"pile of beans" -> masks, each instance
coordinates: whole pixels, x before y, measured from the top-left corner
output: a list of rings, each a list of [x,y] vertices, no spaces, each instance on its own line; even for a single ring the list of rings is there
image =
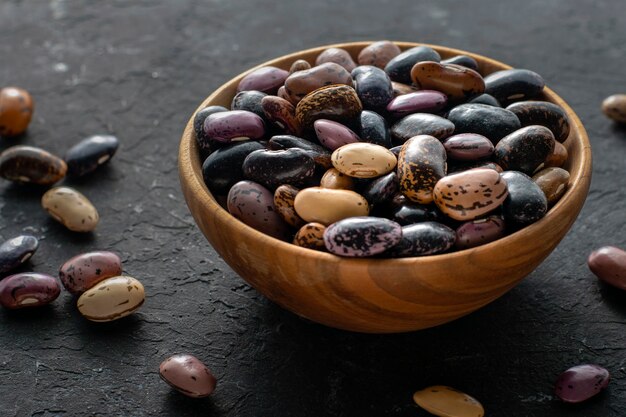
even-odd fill
[[[421,46],[402,51],[390,41],[372,43],[360,52],[356,63],[345,49],[329,48],[319,55],[314,64],[301,60],[293,62],[290,71],[268,66],[252,71],[241,80],[230,109],[213,105],[197,112],[193,123],[203,162],[202,171],[208,189],[224,201],[229,212],[244,223],[270,236],[304,247],[350,257],[413,257],[469,248],[488,243],[539,220],[567,189],[570,174],[562,167],[569,156],[565,145],[570,129],[566,111],[553,103],[540,101],[545,84],[539,75],[523,68],[500,71],[482,77],[478,63],[470,56],[455,56],[445,60],[432,48]]]

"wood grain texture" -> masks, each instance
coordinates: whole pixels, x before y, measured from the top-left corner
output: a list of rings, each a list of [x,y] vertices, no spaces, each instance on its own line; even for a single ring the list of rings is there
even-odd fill
[[[565,167],[571,174],[569,190],[542,220],[500,240],[478,247],[448,254],[409,259],[348,259],[299,247],[264,235],[235,219],[217,203],[202,181],[201,163],[192,127],[193,114],[184,132],[179,147],[179,176],[187,204],[198,226],[218,253],[246,281],[271,300],[303,317],[333,327],[360,332],[387,333],[410,331],[435,326],[463,316],[494,300],[516,285],[545,259],[565,235],[580,212],[589,188],[591,176],[591,150],[585,129],[573,110],[547,87],[543,98],[562,106],[567,112],[572,125],[570,136],[564,144],[570,154]],[[346,48],[354,58],[369,41],[320,47],[288,55],[259,65],[272,65],[288,70],[294,60],[303,59],[313,64],[316,56],[329,46]],[[211,105],[229,105],[240,79],[257,66],[226,83],[207,98],[198,109]],[[510,67],[497,61],[464,51],[429,45],[437,50],[444,59],[460,53],[475,57],[483,74]],[[397,42],[403,50],[419,44]]]

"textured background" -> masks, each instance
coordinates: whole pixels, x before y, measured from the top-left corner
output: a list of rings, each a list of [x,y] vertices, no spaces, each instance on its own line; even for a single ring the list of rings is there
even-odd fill
[[[586,267],[587,254],[599,245],[626,245],[624,222],[626,211],[626,130],[611,123],[598,110],[603,97],[626,90],[626,16],[623,2],[590,0],[434,2],[402,1],[196,1],[188,0],[100,1],[74,0],[26,1],[0,0],[0,85],[17,85],[30,90],[36,102],[35,116],[26,137],[0,142],[0,149],[19,143],[36,145],[62,155],[68,147],[89,134],[105,132],[119,136],[122,146],[110,165],[87,178],[69,183],[88,196],[99,209],[102,221],[94,235],[80,236],[68,232],[45,215],[38,203],[43,190],[0,182],[0,239],[28,232],[42,239],[40,249],[24,270],[54,273],[67,258],[84,251],[109,248],[122,254],[125,271],[144,282],[148,300],[138,314],[115,323],[94,324],[82,319],[66,291],[52,306],[34,311],[0,312],[0,416],[361,416],[426,416],[411,401],[413,391],[435,384],[447,384],[472,394],[484,404],[488,416],[626,416],[626,294],[599,284]],[[569,235],[541,266],[510,293],[476,313],[445,326],[409,334],[379,336],[347,333],[309,323],[275,306],[245,284],[214,252],[194,225],[179,191],[176,163],[178,140],[185,124],[197,105],[215,88],[238,73],[265,60],[300,49],[341,41],[383,39],[425,42],[465,49],[541,73],[553,89],[570,103],[588,129],[594,152],[593,183],[586,205]],[[189,352],[204,360],[219,378],[218,389],[210,399],[192,400],[171,391],[158,377],[158,363],[174,352]],[[585,361],[601,364],[613,373],[608,391],[587,403],[568,407],[553,396],[553,384],[560,371]]]

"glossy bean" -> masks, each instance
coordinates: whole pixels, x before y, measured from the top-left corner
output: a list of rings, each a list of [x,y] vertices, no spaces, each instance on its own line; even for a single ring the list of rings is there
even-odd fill
[[[21,235],[4,241],[0,246],[0,274],[4,274],[20,266],[31,258],[38,248],[39,242],[36,237],[28,235]]]
[[[450,121],[442,117],[436,115],[424,113],[416,113],[406,116],[392,125],[391,130],[392,139],[393,143],[399,145],[404,143],[410,138],[420,135],[429,135],[441,140],[446,138],[455,132],[455,125]]]
[[[0,90],[0,136],[9,137],[20,135],[26,131],[31,121],[34,110],[34,103],[32,97],[26,90],[15,87],[5,87]]]
[[[225,195],[234,184],[244,179],[243,163],[247,156],[254,151],[264,149],[263,145],[256,141],[248,141],[244,142],[237,142],[230,144],[218,149],[207,157],[202,166],[203,178],[207,186],[212,193]]]
[[[8,148],[0,154],[0,176],[8,180],[20,183],[30,183],[42,185],[51,185],[59,181],[65,177],[67,170],[67,164],[60,158],[42,149],[34,147],[21,145],[18,145]]]
[[[229,143],[238,141],[259,139],[263,137],[265,133],[265,125],[263,119],[257,115],[249,111],[239,110],[230,110],[232,111],[215,113],[211,115],[205,120],[204,129],[205,133],[210,140],[225,143]]]
[[[70,148],[66,153],[64,158],[67,165],[67,175],[71,177],[79,177],[90,173],[94,171],[99,167],[110,161],[116,152],[119,146],[119,141],[115,136],[107,135],[95,135],[86,138]]]
[[[542,92],[545,86],[545,82],[540,75],[532,71],[524,69],[510,69],[495,72],[490,74],[484,78],[485,84],[485,92],[493,96],[501,103],[506,105],[514,101],[527,100],[534,98]]]
[[[359,142],[344,145],[334,151],[331,158],[334,167],[341,172],[352,177],[363,178],[375,178],[386,174],[390,172],[396,167],[397,161],[395,155],[387,149],[379,145],[369,143]]]
[[[127,316],[133,313],[142,306],[145,300],[145,293],[144,286],[135,278],[128,276],[118,276],[108,278],[99,282],[80,296],[77,301],[77,307],[79,311],[86,319],[96,322],[107,322],[116,320]]]
[[[345,145],[360,142],[360,138],[351,129],[340,123],[331,120],[319,119],[314,122],[314,127],[315,133],[320,143],[332,151],[333,151]]]
[[[315,64],[320,65],[326,63],[335,63],[342,66],[350,73],[356,66],[356,64],[350,55],[345,49],[331,47],[333,48],[328,48],[323,51],[317,56]]]
[[[431,48],[426,46],[418,46],[409,49],[392,58],[387,64],[384,69],[392,80],[400,83],[409,84],[411,83],[411,77],[410,72],[412,67],[417,63],[423,61],[433,61],[438,62],[442,59],[437,52]]]
[[[364,257],[371,256],[382,253],[398,244],[402,238],[402,229],[400,225],[388,219],[377,217],[351,217],[336,222],[327,227],[324,233],[324,241],[327,250],[336,255],[348,257]]]
[[[522,127],[533,125],[539,125],[544,126],[551,130],[555,138],[559,142],[563,142],[568,138],[570,130],[570,125],[568,116],[564,109],[553,103],[542,101],[524,101],[513,103],[506,108],[515,114],[520,121]]]
[[[230,214],[247,225],[263,233],[281,240],[286,240],[290,234],[288,226],[277,212],[274,206],[274,198],[273,193],[261,185],[251,181],[244,180],[236,183],[231,188],[227,197],[227,208]]]
[[[307,222],[317,222],[325,225],[329,225],[338,221],[349,217],[366,216],[369,214],[369,205],[363,196],[353,191],[338,189],[332,189],[317,187],[304,188],[299,192],[295,199],[294,206],[298,215]]]
[[[59,269],[59,277],[64,287],[71,293],[78,296],[102,280],[123,274],[122,273],[122,266],[120,257],[115,253],[107,251],[97,251],[79,254],[66,261]]]
[[[299,189],[293,186],[284,184],[279,186],[274,193],[274,206],[277,212],[283,219],[286,223],[293,227],[298,228],[302,226],[305,222],[298,215],[295,210],[294,201]]]
[[[463,104],[453,108],[448,115],[448,119],[455,125],[455,133],[473,133],[482,135],[490,139],[494,145],[498,143],[500,139],[513,132],[521,128],[521,123],[515,114],[508,110],[498,107],[482,104]]]
[[[44,274],[32,272],[26,272],[8,276],[0,281],[0,305],[8,309],[17,309],[31,307],[36,307],[48,304],[55,300],[60,295],[60,285],[54,277]]]
[[[446,176],[440,179],[434,187],[433,196],[435,204],[445,214],[453,219],[463,221],[472,220],[484,215],[498,208],[506,198],[508,193],[506,181],[502,179],[497,171],[489,169],[474,169]]]
[[[402,227],[402,238],[399,243],[388,252],[391,257],[411,257],[429,255],[445,252],[453,246],[455,242],[455,234],[454,230],[442,224],[432,221],[426,221]]]
[[[326,226],[320,223],[312,222],[304,225],[299,229],[294,238],[293,243],[298,246],[319,251],[326,251],[326,248],[323,237]]]
[[[505,170],[521,171],[528,175],[532,175],[535,171],[546,159],[553,151],[555,144],[554,136],[550,130],[544,126],[532,125],[520,129],[508,135],[500,140],[496,146],[494,152],[494,161]]]
[[[264,66],[253,71],[244,76],[238,85],[237,92],[253,90],[260,91],[269,94],[275,94],[279,87],[283,85],[290,72],[271,66]]]
[[[291,74],[285,81],[285,93],[289,96],[292,103],[296,104],[308,94],[315,90],[325,86],[337,84],[343,84],[349,86],[353,86],[353,81],[350,72],[338,64],[334,63],[325,63],[312,67],[311,69],[298,71]]]
[[[548,202],[543,192],[538,185],[534,183],[530,177],[523,173],[515,171],[504,171],[501,176],[507,184],[508,195],[502,206],[502,211],[505,221],[509,224],[527,225],[537,221],[546,215],[548,207]]]
[[[389,61],[401,53],[400,47],[389,41],[379,41],[371,44],[362,49],[359,54],[357,60],[360,65],[372,65],[382,69],[384,69]]]
[[[163,380],[176,390],[189,397],[196,398],[206,397],[212,394],[216,388],[217,380],[205,364],[195,357],[188,354],[177,354],[168,358],[161,363],[159,369],[159,374],[162,380]]]
[[[397,172],[400,191],[412,201],[422,204],[427,204],[433,202],[433,189],[438,180],[445,175],[446,167],[446,154],[445,149],[439,140],[432,136],[424,135],[418,135],[406,141],[402,147],[398,160],[398,168]]]
[[[359,115],[363,108],[356,92],[353,88],[346,85],[330,85],[313,91],[300,100],[296,107],[296,117],[303,129],[310,129],[315,121],[319,119],[327,119],[343,123],[353,121]]]

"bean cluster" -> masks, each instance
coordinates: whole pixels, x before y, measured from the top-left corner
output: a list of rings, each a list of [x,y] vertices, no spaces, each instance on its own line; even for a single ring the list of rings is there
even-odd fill
[[[545,82],[537,73],[522,68],[482,74],[479,63],[470,56],[454,56],[444,60],[432,48],[421,46],[402,51],[393,42],[378,41],[362,49],[356,62],[345,49],[327,48],[312,62],[295,60],[289,71],[271,66],[258,67],[243,77],[229,108],[212,105],[195,113],[194,127],[206,185],[236,218],[267,235],[305,247],[351,257],[413,257],[469,248],[488,243],[541,219],[567,190],[570,176],[565,166],[570,125],[566,111],[554,103],[542,101]]]

